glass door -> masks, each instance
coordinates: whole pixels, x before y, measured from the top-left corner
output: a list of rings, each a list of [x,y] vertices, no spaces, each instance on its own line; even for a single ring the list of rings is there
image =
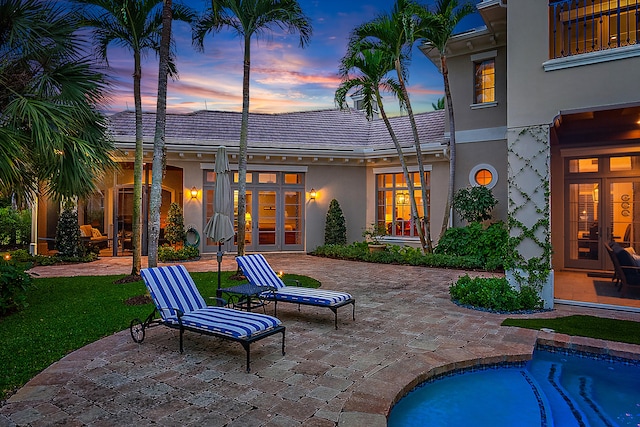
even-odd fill
[[[601,179],[567,183],[569,196],[567,201],[566,232],[565,258],[567,267],[590,269],[598,270],[602,268],[602,247],[600,243],[601,229],[601,220],[602,216],[600,199]]]
[[[613,180],[609,180],[610,202],[610,210],[607,234],[612,239],[618,242],[624,247],[632,247],[636,252],[640,252],[640,179],[627,179]]]
[[[273,250],[277,243],[277,212],[278,214],[276,195],[276,191],[272,191],[258,190],[257,209],[254,211],[257,217],[253,219],[257,225],[257,238],[259,251],[269,250]]]

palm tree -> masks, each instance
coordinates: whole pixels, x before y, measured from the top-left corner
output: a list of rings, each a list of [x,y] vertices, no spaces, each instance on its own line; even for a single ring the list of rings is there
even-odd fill
[[[202,51],[204,38],[207,34],[216,32],[224,27],[228,27],[235,31],[237,35],[243,38],[244,55],[243,60],[243,95],[238,167],[238,233],[237,237],[238,249],[238,255],[244,255],[245,251],[246,176],[247,168],[247,143],[249,120],[251,52],[251,41],[254,36],[258,37],[267,32],[277,29],[283,30],[290,34],[299,33],[299,44],[303,49],[308,43],[313,30],[309,18],[304,14],[297,0],[212,0],[211,5],[200,20],[194,33],[194,44]]]
[[[443,77],[447,110],[448,110],[450,128],[449,159],[450,166],[448,191],[442,227],[440,237],[444,234],[448,227],[455,186],[456,147],[455,138],[455,125],[453,105],[449,82],[446,52],[446,46],[456,26],[462,19],[475,11],[475,7],[469,3],[463,3],[459,5],[458,0],[437,0],[434,11],[430,11],[426,8],[422,8],[417,12],[420,17],[429,21],[429,24],[425,26],[425,41],[435,47],[440,54],[441,70]]]
[[[374,113],[374,106],[377,105],[381,116],[396,148],[410,196],[414,194],[414,185],[409,173],[402,148],[384,108],[381,91],[387,92],[400,99],[401,107],[403,104],[402,89],[398,81],[386,76],[394,69],[395,57],[386,51],[377,49],[366,43],[351,42],[346,55],[341,59],[340,72],[342,82],[335,94],[335,100],[339,108],[343,109],[347,107],[346,97],[349,92],[356,90],[362,95],[365,114],[371,119]],[[418,211],[415,197],[410,197],[412,217],[418,219]]]
[[[141,223],[143,158],[143,136],[141,87],[142,69],[141,62],[142,56],[149,51],[158,52],[160,35],[162,27],[162,0],[74,0],[83,6],[84,26],[92,28],[95,42],[97,46],[97,54],[108,64],[107,50],[110,45],[116,45],[128,49],[133,54],[133,88],[134,92],[136,141],[133,182],[134,188],[133,202],[132,235],[133,260],[131,275],[136,276],[140,274],[141,262],[142,230]],[[173,13],[176,19],[190,20],[190,14],[187,8],[181,7]],[[172,58],[169,58],[171,74],[176,73]]]
[[[413,217],[424,253],[432,253],[428,210],[427,185],[422,153],[417,127],[407,87],[407,72],[414,43],[421,38],[423,27],[419,26],[415,14],[419,7],[411,0],[396,0],[390,14],[382,14],[377,18],[354,29],[351,36],[351,47],[360,44],[364,41],[371,43],[372,48],[384,50],[393,58],[394,69],[397,76],[401,91],[400,95],[411,125],[421,184],[424,219],[424,224],[421,217]],[[428,16],[424,16],[420,22],[424,27],[429,21]],[[410,198],[415,198],[415,193],[410,193]]]
[[[442,97],[438,99],[436,103],[432,103],[432,107],[434,110],[435,111],[440,110],[444,110],[445,108],[445,99],[446,98]]]
[[[160,213],[162,198],[162,179],[164,175],[165,153],[166,104],[168,79],[171,57],[171,29],[173,16],[172,11],[172,0],[165,0],[162,13],[162,26],[159,55],[158,94],[157,101],[156,122],[154,138],[154,148],[151,191],[150,198],[150,215],[148,239],[148,267],[157,267],[158,249],[158,242],[160,230]]]
[[[56,199],[88,196],[96,190],[96,182],[103,176],[105,171],[116,166],[111,158],[114,146],[104,135],[106,120],[96,107],[103,102],[106,91],[106,81],[83,47],[84,41],[78,31],[78,22],[73,15],[60,6],[34,0],[0,0],[0,193],[6,196],[14,196],[22,201],[33,200],[39,189]]]

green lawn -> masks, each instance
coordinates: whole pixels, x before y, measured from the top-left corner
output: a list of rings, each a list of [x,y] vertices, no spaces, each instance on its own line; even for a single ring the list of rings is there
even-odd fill
[[[113,284],[120,276],[40,278],[34,280],[35,285],[28,293],[28,306],[25,310],[0,319],[0,397],[0,401],[41,371],[67,354],[89,343],[129,327],[130,321],[134,318],[144,319],[154,309],[151,304],[134,306],[126,305],[125,301],[132,297],[146,294],[146,289],[142,281],[124,284]],[[217,286],[217,272],[191,273],[204,299],[215,295]],[[308,277],[293,275],[285,275],[284,280],[299,279],[303,286],[317,287],[320,283]],[[222,287],[235,286],[242,282],[228,279],[235,272],[223,272]]]
[[[565,317],[550,319],[522,319],[506,318],[502,324],[504,326],[513,326],[538,330],[542,328],[546,328],[551,329],[558,333],[576,336],[580,336],[634,344],[640,344],[640,322],[620,320],[581,315],[574,315]]]

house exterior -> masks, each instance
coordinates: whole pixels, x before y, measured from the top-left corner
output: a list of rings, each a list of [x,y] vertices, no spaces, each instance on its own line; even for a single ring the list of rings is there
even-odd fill
[[[552,269],[547,278],[544,293],[548,307],[552,301],[554,271],[565,270],[599,271],[613,269],[603,245],[612,239],[639,250],[640,230],[640,79],[635,77],[640,65],[640,4],[634,1],[578,0],[521,1],[483,0],[476,6],[486,26],[452,37],[447,54],[456,123],[456,139],[459,156],[456,178],[457,188],[473,178],[474,163],[483,162],[482,153],[494,159],[485,163],[498,171],[498,185],[505,179],[506,187],[497,187],[500,205],[509,221],[511,236],[518,238],[517,251],[525,261],[550,259]],[[437,65],[440,61],[437,53],[426,44],[421,50]]]
[[[506,273],[515,285],[529,278],[538,279],[547,308],[553,306],[554,272],[567,270],[590,271],[613,270],[603,246],[612,238],[640,252],[640,80],[635,75],[640,67],[640,3],[634,1],[580,0],[516,1],[482,0],[476,6],[486,25],[454,36],[448,46],[447,57],[456,121],[456,189],[474,185],[489,185],[499,202],[493,217],[508,222],[515,244],[516,266]],[[248,147],[247,252],[309,251],[324,243],[324,222],[331,199],[338,199],[345,216],[349,241],[362,240],[362,231],[373,222],[387,228],[387,242],[417,246],[419,242],[411,221],[407,193],[398,156],[382,120],[367,120],[360,111],[323,110],[280,114],[250,114]],[[203,253],[214,253],[218,246],[200,234],[213,212],[214,168],[216,147],[226,145],[232,170],[237,171],[240,112],[201,111],[167,116],[167,170],[163,185],[162,227],[170,201],[182,205],[190,237]],[[127,234],[131,228],[132,167],[135,141],[133,112],[122,112],[110,117],[110,129],[120,153],[121,171],[105,178],[99,195],[82,206],[79,219],[109,236],[114,255],[127,248]],[[438,111],[416,115],[427,174],[431,236],[437,240],[443,218],[449,174],[448,153],[449,128],[445,111]],[[46,249],[46,240],[55,235],[56,209],[42,200],[37,214],[37,250]],[[407,116],[392,118],[417,184],[417,163]],[[155,115],[144,113],[145,183],[149,183]],[[440,55],[427,44],[420,49],[437,66]],[[234,252],[237,243],[230,240],[223,249]]]
[[[419,241],[411,220],[408,193],[395,147],[382,120],[367,120],[363,113],[355,110],[342,111],[328,110],[275,114],[250,114],[248,143],[247,224],[246,250],[250,252],[289,251],[309,251],[324,243],[324,224],[330,201],[337,199],[345,216],[349,241],[361,240],[364,229],[376,221],[388,229],[390,242],[419,246]],[[215,156],[218,146],[225,146],[233,174],[232,187],[237,190],[237,163],[241,115],[235,112],[199,111],[188,114],[168,114],[166,130],[166,173],[163,182],[161,229],[165,225],[169,204],[174,201],[182,206],[190,244],[196,244],[202,253],[215,253],[218,244],[203,236],[202,230],[214,212]],[[135,144],[134,112],[121,112],[110,117],[110,132],[119,150],[120,171],[105,178],[94,198],[80,204],[79,219],[81,224],[87,223],[109,237],[114,255],[125,253],[131,246],[133,179],[133,159]],[[426,172],[430,186],[428,192],[434,231],[438,230],[442,221],[448,171],[447,150],[443,129],[444,111],[416,115],[421,140]],[[400,140],[416,183],[416,193],[420,193],[417,164],[411,131],[407,116],[390,119]],[[39,252],[44,251],[54,235],[57,222],[57,206],[40,201],[38,220]],[[150,184],[155,113],[144,113],[144,193]],[[238,243],[233,240],[225,243],[224,250],[235,251]]]

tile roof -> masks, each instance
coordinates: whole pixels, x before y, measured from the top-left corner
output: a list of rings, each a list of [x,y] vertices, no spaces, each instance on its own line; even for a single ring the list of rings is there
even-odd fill
[[[395,149],[383,120],[368,121],[361,112],[354,110],[340,110],[332,109],[275,114],[250,113],[248,143],[250,148],[275,149],[299,149],[333,151],[356,151],[390,149]],[[240,133],[241,113],[237,112],[213,111],[202,111],[184,114],[167,114],[165,142],[174,149],[216,147],[223,144],[229,147],[238,146]],[[439,144],[444,142],[444,111],[427,112],[415,115],[422,144]],[[135,142],[135,112],[125,111],[109,116],[109,129],[116,143]],[[390,122],[403,146],[411,146],[413,142],[408,116],[392,117]],[[143,138],[146,143],[152,143],[155,126],[155,113],[143,113]]]

